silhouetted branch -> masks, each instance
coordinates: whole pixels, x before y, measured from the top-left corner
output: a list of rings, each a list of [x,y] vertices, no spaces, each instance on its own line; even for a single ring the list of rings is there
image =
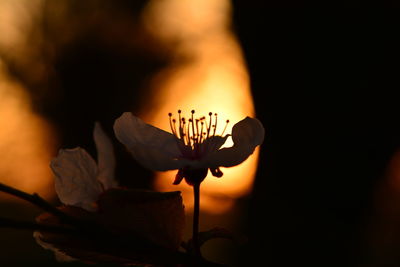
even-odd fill
[[[74,218],[66,214],[55,207],[42,198],[36,193],[32,194],[30,194],[9,186],[2,183],[0,183],[0,191],[9,194],[26,201],[29,202],[34,205],[47,212],[52,214],[57,217],[63,222],[72,224],[74,225],[79,224],[81,223]]]
[[[33,222],[21,221],[17,221],[12,219],[0,217],[0,228],[9,228],[26,230],[41,231],[49,232],[53,233],[72,234],[77,234],[78,232],[76,229],[67,227],[45,225]]]

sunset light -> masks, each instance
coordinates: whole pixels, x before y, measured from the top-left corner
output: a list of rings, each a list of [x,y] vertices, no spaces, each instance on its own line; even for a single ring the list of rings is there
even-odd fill
[[[177,42],[173,49],[176,56],[175,62],[168,68],[163,70],[154,77],[152,85],[157,93],[149,101],[155,104],[155,109],[145,109],[140,116],[147,122],[170,132],[168,117],[169,112],[176,113],[179,108],[184,116],[188,116],[191,110],[195,110],[198,116],[205,116],[210,112],[217,113],[221,132],[227,119],[230,122],[225,133],[230,133],[232,126],[247,116],[254,117],[254,108],[251,95],[248,75],[240,47],[234,36],[229,30],[231,13],[229,1],[224,0],[216,1],[179,1],[152,1],[148,7],[144,17],[144,22],[148,29],[167,46]],[[202,184],[202,204],[201,208],[211,213],[220,213],[229,209],[235,198],[242,197],[248,194],[251,190],[257,164],[258,151],[242,164],[233,168],[222,168],[224,175],[221,179],[213,177],[209,174]],[[190,211],[191,190],[185,184],[177,186],[172,185],[176,171],[157,173],[155,188],[163,191],[176,190],[184,191],[185,203]],[[230,146],[233,142],[228,139],[226,146]]]

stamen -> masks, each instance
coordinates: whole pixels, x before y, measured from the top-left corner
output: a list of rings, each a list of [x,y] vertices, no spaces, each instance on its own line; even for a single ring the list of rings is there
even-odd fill
[[[195,110],[192,110],[191,112],[192,116],[191,114],[192,130],[192,136],[194,137],[196,135],[194,121],[195,123],[194,116]],[[195,141],[194,139],[193,141]]]
[[[172,117],[172,113],[168,113],[169,118],[169,122],[172,133],[176,136],[176,132],[174,130]]]
[[[178,125],[179,133],[179,139],[182,139],[182,133],[181,129],[182,125],[181,114],[181,110],[178,110],[178,114],[179,118],[178,117],[179,123],[179,127]]]
[[[207,126],[207,139],[209,136],[212,125],[212,112],[209,112],[208,116],[209,114],[209,124]]]
[[[226,120],[226,123],[224,128],[221,134],[222,137],[230,121],[228,120]]]
[[[185,128],[185,118],[180,118],[179,128],[179,131],[181,140],[183,140],[185,144],[184,135],[185,137],[185,130],[184,132]],[[180,113],[179,116],[180,117]]]
[[[200,136],[199,125],[199,121],[201,120],[197,119],[196,120],[196,136],[195,134],[196,139],[196,143],[200,143],[200,138],[201,134]]]
[[[191,119],[187,120],[189,121],[187,127],[187,136],[188,144],[186,145],[191,146],[192,146],[191,141],[191,136],[190,132],[191,128],[191,124],[193,124],[193,120]]]
[[[201,121],[201,124],[199,136],[199,143],[202,143],[203,139],[203,137],[205,134],[203,131],[204,123],[205,122]],[[203,120],[202,118],[201,120]]]
[[[188,120],[182,115],[182,111],[178,109],[178,119],[173,118],[173,113],[168,113],[170,126],[171,130],[175,137],[181,141],[177,143],[180,146],[186,146],[185,151],[190,152],[193,158],[197,158],[210,149],[207,147],[209,143],[204,143],[206,139],[212,136],[216,136],[217,132],[218,122],[218,114],[210,112],[208,114],[209,118],[207,119],[205,115],[196,119],[194,115],[196,110],[191,110],[191,114]],[[230,120],[226,120],[226,123],[222,131],[221,136],[224,135]],[[221,175],[217,169],[213,171],[218,174],[216,175]]]
[[[217,122],[218,120],[217,113],[215,113],[215,123],[214,128],[213,135],[214,137],[217,129]]]
[[[183,126],[182,128],[183,134],[185,137],[185,145],[189,145],[190,144],[189,135],[189,130],[188,132],[189,126],[189,122],[187,126],[186,125],[186,120],[185,118],[181,119],[183,120]]]
[[[176,126],[176,119],[172,119],[173,126],[172,131],[174,135],[178,138],[180,137],[177,135]]]

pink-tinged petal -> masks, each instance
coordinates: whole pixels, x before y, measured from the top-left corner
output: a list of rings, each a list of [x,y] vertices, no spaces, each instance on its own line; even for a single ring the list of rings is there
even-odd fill
[[[98,167],[98,171],[97,178],[102,184],[105,189],[113,188],[119,186],[115,178],[115,158],[114,151],[112,143],[110,139],[103,130],[100,123],[96,122],[95,125],[93,135],[97,151]]]
[[[237,165],[241,163],[245,160],[254,152],[255,148],[263,142],[265,131],[263,126],[259,120],[247,117],[236,124],[235,124],[232,130],[232,138],[234,145],[228,148],[224,148],[220,150],[210,154],[205,160],[206,164],[214,168],[221,166],[226,167],[231,167]]]
[[[122,116],[115,121],[114,130],[117,139],[126,146],[137,161],[149,169],[153,170],[162,171],[177,169],[183,166],[185,162],[177,159],[182,155],[177,144],[177,138],[173,135],[167,132],[153,126],[145,123],[140,119],[128,112],[124,112]]]
[[[95,162],[91,156],[82,148],[70,149],[60,150],[58,156],[52,160],[50,165],[55,175],[55,188],[59,198],[62,203],[68,205],[77,206],[89,211],[93,211],[96,209],[94,205],[95,201],[97,201],[98,197],[103,190],[101,185],[96,178],[97,172],[97,167]]]

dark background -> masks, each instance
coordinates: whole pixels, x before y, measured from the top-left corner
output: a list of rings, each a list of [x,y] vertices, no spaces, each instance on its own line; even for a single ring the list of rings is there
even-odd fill
[[[258,118],[263,122],[266,128],[266,137],[262,150],[259,170],[251,201],[249,227],[252,239],[247,258],[254,264],[261,262],[267,266],[400,266],[399,257],[376,256],[369,239],[370,224],[377,215],[376,194],[385,179],[385,170],[389,161],[400,144],[399,99],[396,93],[399,89],[399,24],[394,13],[387,10],[364,11],[359,9],[337,10],[328,14],[326,10],[284,9],[270,8],[271,4],[257,4],[234,1],[235,10],[234,15],[235,29],[242,44],[249,68]],[[399,250],[390,252],[398,255]]]
[[[377,193],[386,177],[385,173],[388,163],[400,145],[399,99],[395,93],[399,88],[399,23],[394,12],[387,10],[364,11],[359,9],[335,10],[276,8],[273,2],[233,1],[233,29],[241,43],[249,69],[257,116],[265,126],[266,136],[261,152],[258,173],[252,195],[247,200],[248,217],[243,220],[242,230],[249,236],[249,244],[240,247],[238,266],[400,266],[395,246],[387,246],[394,251],[388,256],[376,255],[369,233],[374,230],[373,221],[380,208],[376,203]],[[86,1],[60,1],[68,4],[70,10],[58,21],[47,12],[39,23],[45,41],[35,47],[49,71],[46,77],[31,80],[28,74],[32,66],[21,64],[14,58],[8,58],[9,71],[30,90],[37,111],[55,125],[60,139],[60,147],[82,146],[95,154],[91,136],[93,120],[100,120],[110,134],[112,123],[123,111],[139,109],[149,77],[169,62],[169,51],[153,40],[137,27],[137,18],[145,1]],[[123,184],[135,187],[149,187],[151,174],[133,162],[122,146],[116,142],[119,162],[118,176]],[[60,33],[71,28],[80,33],[65,42]],[[21,234],[8,231],[7,243]],[[49,253],[42,263],[52,265],[54,260]],[[45,10],[52,10],[55,1],[46,1]],[[285,2],[288,6],[301,4]],[[132,180],[132,176],[144,178]]]

